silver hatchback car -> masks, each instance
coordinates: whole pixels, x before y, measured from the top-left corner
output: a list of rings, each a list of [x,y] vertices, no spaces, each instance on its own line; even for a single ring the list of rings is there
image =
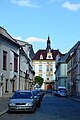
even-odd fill
[[[16,91],[10,99],[8,105],[8,110],[9,112],[20,111],[30,111],[35,112],[36,108],[36,102],[33,95],[32,91],[21,90],[23,91],[19,90],[21,91]]]

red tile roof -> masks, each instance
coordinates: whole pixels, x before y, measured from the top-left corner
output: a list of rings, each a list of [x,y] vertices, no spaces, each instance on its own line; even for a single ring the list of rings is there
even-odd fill
[[[43,55],[43,60],[46,60],[46,57],[47,57],[47,50],[39,50],[35,53],[35,55],[34,55],[33,60],[42,60],[42,59],[40,59],[40,56],[41,54]],[[61,56],[65,55],[61,53],[59,50],[53,50],[52,48],[51,53],[52,53],[52,57],[54,58],[52,60],[56,60],[56,56],[59,54]],[[48,59],[47,59],[48,60]],[[50,60],[50,59],[49,59]]]

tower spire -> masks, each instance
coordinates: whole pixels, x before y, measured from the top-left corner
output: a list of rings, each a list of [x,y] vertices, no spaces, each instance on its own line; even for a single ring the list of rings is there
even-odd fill
[[[46,47],[47,50],[51,49],[51,44],[50,46],[51,42],[50,44],[50,38],[48,33],[47,45],[47,49]]]

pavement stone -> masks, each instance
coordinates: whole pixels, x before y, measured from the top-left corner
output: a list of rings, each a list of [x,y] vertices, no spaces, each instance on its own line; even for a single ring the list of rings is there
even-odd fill
[[[9,98],[0,98],[0,116],[4,114],[6,111],[7,113],[8,107]]]

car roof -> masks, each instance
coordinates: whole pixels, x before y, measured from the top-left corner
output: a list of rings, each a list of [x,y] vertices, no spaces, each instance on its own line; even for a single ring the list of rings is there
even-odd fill
[[[66,89],[66,87],[60,86],[57,88],[59,89],[61,88]]]
[[[14,91],[17,92],[31,92],[31,90],[16,90],[18,91]]]

